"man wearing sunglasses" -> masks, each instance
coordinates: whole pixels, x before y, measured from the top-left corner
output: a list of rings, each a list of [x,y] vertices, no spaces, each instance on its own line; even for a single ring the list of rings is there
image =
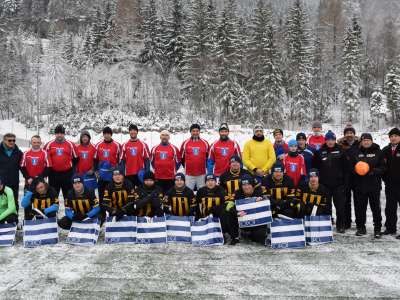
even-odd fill
[[[14,196],[15,203],[17,213],[19,208],[18,201],[19,179],[20,163],[23,154],[16,144],[16,135],[12,133],[8,133],[3,136],[3,140],[0,145],[0,177],[3,178],[4,185],[12,189]]]

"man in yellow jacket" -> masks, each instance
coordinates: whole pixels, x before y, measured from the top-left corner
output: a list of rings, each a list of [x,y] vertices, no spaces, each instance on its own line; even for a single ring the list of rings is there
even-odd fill
[[[254,129],[254,134],[253,138],[245,143],[243,153],[243,162],[246,168],[254,174],[259,179],[268,174],[269,171],[275,162],[276,158],[275,151],[271,142],[265,138],[263,128],[261,125],[256,125]]]

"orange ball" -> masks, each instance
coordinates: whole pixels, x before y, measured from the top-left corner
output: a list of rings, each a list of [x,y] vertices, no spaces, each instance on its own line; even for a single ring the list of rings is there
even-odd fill
[[[359,161],[355,166],[355,171],[358,175],[363,176],[364,176],[368,173],[370,168],[369,169],[369,164],[363,161]]]

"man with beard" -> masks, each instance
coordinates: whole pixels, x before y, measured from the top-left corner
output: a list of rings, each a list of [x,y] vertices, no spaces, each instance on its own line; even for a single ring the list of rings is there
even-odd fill
[[[175,183],[174,187],[170,189],[167,193],[164,198],[164,211],[169,214],[176,216],[196,216],[196,199],[194,194],[192,190],[188,187],[187,187],[185,182],[186,180],[184,173],[177,173],[175,176]]]
[[[230,169],[224,172],[220,178],[220,185],[224,188],[227,195],[227,199],[233,201],[235,192],[240,188],[241,184],[240,182],[242,177],[245,175],[252,175],[247,170],[242,168],[240,156],[234,155],[236,156],[231,157],[230,162]]]

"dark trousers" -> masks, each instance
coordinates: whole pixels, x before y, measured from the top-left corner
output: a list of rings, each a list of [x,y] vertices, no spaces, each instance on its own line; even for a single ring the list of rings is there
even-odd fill
[[[352,219],[352,196],[354,199],[354,187],[351,183],[350,185],[346,186],[345,193],[345,197],[344,216],[345,220],[344,220],[346,228],[347,227],[351,227]]]
[[[9,223],[7,224],[16,223],[17,225],[18,221],[18,215],[16,214],[11,214],[4,219],[0,221],[0,224]]]
[[[99,179],[98,182],[98,190],[100,203],[102,203],[104,195],[104,192],[107,186],[110,182],[111,181],[105,181],[101,179]]]
[[[265,225],[261,225],[263,226],[259,226],[250,228],[242,229],[243,235],[245,236],[252,241],[260,244],[265,245],[266,238],[267,234],[267,226]]]
[[[394,187],[390,185],[386,185],[385,189],[386,199],[386,203],[385,212],[386,220],[385,224],[386,230],[387,230],[393,233],[396,233],[397,229],[397,211],[398,205],[400,202],[400,186],[396,187]]]
[[[71,180],[73,175],[73,170],[71,169],[63,172],[59,172],[51,171],[49,175],[49,185],[53,187],[56,191],[57,195],[59,195],[61,189],[64,200],[67,197],[68,191],[72,189],[72,184]]]
[[[65,230],[69,230],[70,229],[72,224],[72,220],[69,219],[69,218],[65,216],[63,217],[57,221],[59,227]]]
[[[239,228],[236,209],[235,211],[235,208],[228,212],[223,209],[220,214],[221,225],[223,233],[228,233],[231,237],[232,239],[240,237],[239,236]]]
[[[366,214],[368,203],[369,202],[373,217],[373,221],[375,230],[380,230],[382,225],[382,220],[380,202],[380,190],[374,191],[363,192],[356,190],[355,197],[355,208],[356,222],[357,228],[365,228],[366,220]]]
[[[164,215],[164,213],[162,209],[162,205],[158,195],[153,196],[155,197],[145,197],[141,199],[139,199],[135,202],[136,208],[136,210],[131,209],[127,209],[127,213],[131,215],[137,215],[138,211],[143,208],[147,206],[149,203],[151,206],[151,210],[153,215],[149,217],[158,216],[160,217]]]
[[[137,175],[129,175],[125,177],[136,187],[134,188],[136,188],[142,185],[142,183],[139,179]]]
[[[327,186],[328,195],[328,201],[332,202],[332,199],[336,210],[336,227],[339,228],[344,228],[345,226],[345,187],[343,186],[331,187]]]
[[[19,200],[18,202],[19,194],[19,186],[8,186],[12,189],[15,202],[17,214],[18,214],[19,208]]]
[[[172,188],[173,187],[175,183],[174,184],[174,179],[157,179],[156,183],[162,190],[164,194],[168,192],[168,190]]]

